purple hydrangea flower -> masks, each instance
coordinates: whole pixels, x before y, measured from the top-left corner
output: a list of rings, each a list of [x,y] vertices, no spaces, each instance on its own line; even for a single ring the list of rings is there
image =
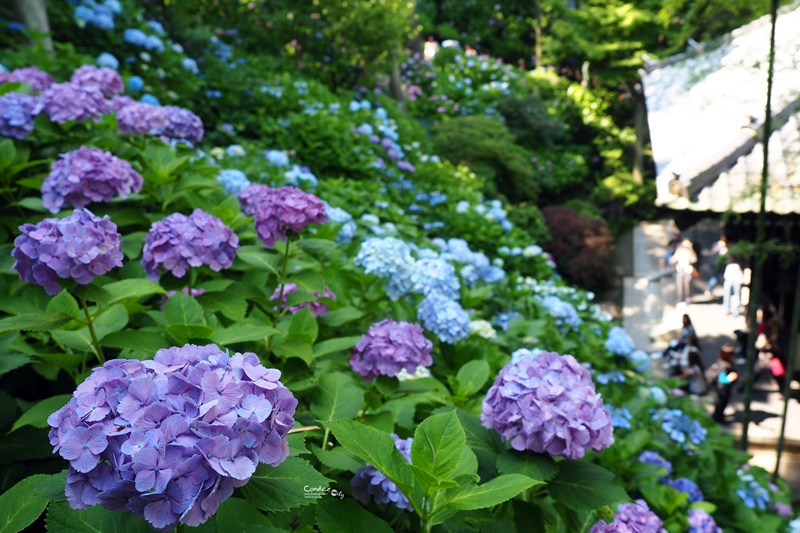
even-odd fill
[[[53,78],[50,74],[35,67],[17,68],[8,74],[0,74],[0,84],[7,83],[24,83],[28,85],[35,91],[43,91],[50,87],[54,82]]]
[[[608,524],[604,521],[600,521],[591,528],[590,533],[666,533],[662,522],[658,516],[650,510],[645,500],[640,499],[633,503],[629,503],[619,505],[617,512],[612,523]]]
[[[126,96],[115,96],[109,100],[108,99],[109,111],[118,112],[129,105],[137,103],[133,98]]]
[[[395,376],[403,369],[412,375],[419,366],[427,367],[432,364],[431,350],[433,345],[423,334],[423,330],[419,325],[406,322],[397,322],[390,319],[386,319],[371,326],[354,348],[350,363],[352,370],[362,375],[367,381],[371,381],[380,375]]]
[[[211,517],[222,502],[232,495],[234,488],[246,484],[260,462],[276,466],[285,460],[289,451],[286,435],[293,426],[297,401],[280,380],[280,371],[263,367],[254,353],[230,355],[215,345],[200,346],[186,345],[158,351],[151,361],[115,359],[97,368],[76,390],[68,404],[48,417],[49,437],[55,452],[70,462],[65,493],[72,508],[82,509],[99,503],[108,510],[128,511],[147,520],[154,529],[172,530],[179,524],[200,525]]]
[[[142,258],[142,264],[150,280],[155,281],[163,270],[167,270],[177,277],[183,277],[189,267],[198,267],[204,264],[216,272],[230,267],[235,257],[235,252],[239,245],[238,236],[218,218],[208,214],[200,209],[195,209],[191,215],[187,216],[180,213],[175,213],[152,225],[146,237]]]
[[[149,134],[158,136],[163,134],[167,127],[169,122],[168,118],[161,107],[134,101],[127,97],[116,97],[112,103],[113,107],[117,108],[117,119],[120,133],[138,135]],[[124,105],[117,107],[118,103]],[[125,98],[124,102],[121,98]]]
[[[704,496],[698,485],[690,479],[682,477],[680,478],[663,480],[664,483],[675,489],[688,495],[688,501],[691,503],[702,501],[704,500]]]
[[[367,467],[359,469],[351,481],[353,495],[364,505],[368,504],[371,498],[378,503],[391,503],[400,509],[407,510],[413,510],[408,499],[393,482],[382,473],[367,463]],[[396,434],[392,434],[396,447],[406,460],[411,464],[410,451],[414,438],[400,439]]]
[[[34,121],[36,117],[42,110],[44,105],[40,97],[12,92],[0,96],[0,135],[7,137],[12,137],[18,139],[23,139],[34,129]]]
[[[688,519],[689,527],[686,533],[723,533],[723,530],[717,525],[712,516],[705,511],[704,510],[695,508],[690,510]]]
[[[51,85],[42,95],[44,110],[53,122],[62,123],[74,120],[78,122],[83,122],[90,119],[96,119],[108,112],[109,108],[101,90],[97,86],[82,87],[73,83],[60,83]]]
[[[238,197],[244,213],[248,215],[255,214],[255,228],[259,238],[268,248],[274,247],[276,240],[286,241],[286,231],[299,233],[310,224],[325,224],[329,219],[323,202],[313,195],[291,186],[276,188],[255,184],[240,191]]]
[[[204,135],[204,131],[202,121],[197,115],[187,109],[174,106],[165,106],[160,108],[167,118],[167,127],[159,134],[168,138],[178,140],[184,139],[194,143],[201,141]]]
[[[12,255],[16,260],[12,268],[17,269],[20,279],[43,286],[48,295],[54,295],[61,291],[61,285],[57,282],[57,278],[71,278],[83,285],[90,283],[95,276],[105,274],[113,268],[122,266],[121,238],[116,226],[106,214],[102,219],[85,210],[76,210],[71,216],[61,219],[47,218],[35,225],[25,224],[19,227],[22,233],[15,240]]]
[[[109,98],[121,94],[124,90],[124,84],[121,77],[117,71],[110,68],[102,67],[99,68],[93,65],[84,65],[74,71],[71,77],[70,82],[83,88],[94,87],[100,90],[105,97]]]
[[[315,317],[325,316],[329,311],[329,307],[325,304],[319,301],[303,302],[288,308],[286,308],[289,294],[300,290],[296,284],[292,283],[287,283],[284,287],[283,291],[282,308],[287,310],[290,314],[294,314],[305,308],[309,308]],[[336,300],[336,295],[330,291],[326,284],[323,293],[317,292],[312,293],[318,298],[326,298],[332,300]],[[269,299],[276,301],[281,298],[281,286],[279,285]]]
[[[76,150],[63,154],[60,159],[52,164],[51,172],[45,179],[42,186],[43,205],[52,212],[57,213],[65,203],[70,206],[81,208],[92,202],[109,201],[117,197],[126,198],[131,194],[140,192],[143,185],[143,177],[133,169],[130,163],[98,148],[88,148],[84,146]]]
[[[481,420],[484,426],[495,430],[517,450],[528,450],[575,459],[582,458],[588,449],[599,451],[613,444],[613,430],[609,411],[603,405],[602,398],[596,391],[589,371],[583,367],[570,355],[562,355],[552,352],[539,352],[530,357],[519,358],[517,362],[508,364],[503,368],[484,399]]]

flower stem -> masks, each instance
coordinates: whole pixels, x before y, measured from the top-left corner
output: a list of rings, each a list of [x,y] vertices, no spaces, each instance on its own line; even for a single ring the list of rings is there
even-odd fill
[[[98,340],[93,323],[94,317],[90,315],[86,302],[83,298],[79,297],[80,302],[86,318],[87,325],[92,341],[92,345],[96,356],[101,365],[106,362],[103,352]]]
[[[277,326],[277,321],[283,313],[283,299],[285,287],[285,279],[288,268],[288,260],[291,240],[287,235],[285,249],[283,259],[281,277],[279,281],[280,285],[280,289],[278,303],[278,313],[276,319],[276,324]]]

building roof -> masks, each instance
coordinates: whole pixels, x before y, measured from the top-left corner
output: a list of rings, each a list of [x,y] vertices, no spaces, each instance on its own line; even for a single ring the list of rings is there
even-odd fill
[[[642,74],[651,140],[657,175],[657,204],[680,210],[754,212],[759,210],[758,190],[762,171],[763,147],[760,141],[765,112],[770,28],[770,16],[765,16],[714,42],[698,45],[686,53],[648,64]],[[795,0],[781,10],[777,19],[775,69],[772,94],[773,130],[769,143],[770,181],[766,211],[782,214],[800,212],[800,0]]]

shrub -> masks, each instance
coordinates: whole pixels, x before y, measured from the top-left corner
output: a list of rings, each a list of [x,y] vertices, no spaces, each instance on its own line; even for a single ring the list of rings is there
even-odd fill
[[[508,212],[508,217],[512,224],[516,227],[527,232],[533,238],[533,242],[540,243],[549,241],[551,237],[546,221],[541,210],[534,204],[526,203],[522,203],[511,206]]]
[[[556,117],[554,112],[550,110],[546,102],[536,93],[521,95],[512,95],[501,101],[497,107],[497,111],[505,118],[505,122],[508,128],[517,138],[519,144],[529,149],[534,150],[538,148],[549,147],[565,142],[569,139],[567,125]]]

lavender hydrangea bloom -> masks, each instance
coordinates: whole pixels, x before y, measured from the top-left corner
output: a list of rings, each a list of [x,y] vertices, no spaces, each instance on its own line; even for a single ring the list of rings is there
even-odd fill
[[[195,209],[191,215],[187,216],[180,213],[175,213],[152,225],[146,237],[141,262],[150,280],[156,281],[162,271],[167,270],[177,277],[183,277],[189,267],[197,267],[205,264],[215,271],[229,268],[232,264],[239,245],[238,237],[218,218],[208,214],[200,209]]]
[[[120,133],[138,135],[146,134],[157,135],[162,135],[169,123],[169,120],[161,107],[134,101],[131,98],[125,101],[126,104],[117,110],[117,119]],[[114,102],[118,102],[115,98]]]
[[[226,170],[221,170],[217,177],[217,181],[221,183],[225,192],[229,194],[238,194],[243,189],[251,185],[251,182],[243,172],[237,169],[224,169]]]
[[[167,124],[163,131],[158,134],[171,139],[179,140],[184,139],[196,144],[201,141],[204,135],[204,130],[202,120],[195,114],[187,109],[174,106],[165,106],[160,108],[162,112],[167,118]]]
[[[688,518],[689,528],[686,533],[723,533],[723,530],[717,525],[712,516],[702,509],[695,509],[690,509]]]
[[[587,450],[599,451],[614,443],[610,413],[603,405],[602,398],[596,391],[589,371],[583,367],[570,355],[562,355],[552,352],[540,352],[532,357],[522,357],[515,363],[509,363],[501,371],[484,399],[481,419],[483,426],[495,430],[517,450],[528,450],[575,459],[583,457]]]
[[[51,120],[58,123],[63,123],[74,120],[78,122],[83,122],[90,119],[96,119],[108,112],[109,108],[101,90],[97,86],[82,87],[73,83],[60,83],[51,85],[42,95],[44,110]]]
[[[51,171],[44,181],[41,189],[44,206],[53,213],[57,213],[64,204],[74,207],[81,208],[92,202],[109,201],[117,197],[126,198],[131,194],[140,192],[143,185],[143,177],[132,168],[130,163],[98,148],[88,148],[84,146],[76,150],[63,154],[60,159],[52,164]]]
[[[433,259],[423,259],[416,261],[410,275],[410,279],[413,291],[426,295],[436,292],[449,299],[456,300],[460,297],[460,284],[455,272],[455,268],[449,263],[442,259],[437,258]]]
[[[147,520],[154,529],[165,531],[174,529],[179,523],[196,527],[208,520],[237,487],[246,484],[260,462],[276,466],[285,460],[289,451],[286,435],[293,426],[297,401],[280,380],[280,371],[263,367],[254,353],[230,355],[215,345],[200,346],[188,345],[159,350],[152,361],[115,359],[97,368],[76,390],[68,404],[48,417],[49,437],[55,453],[70,461],[65,493],[72,508],[83,509],[99,503],[107,509],[131,512]]]
[[[71,278],[81,285],[89,284],[96,275],[103,275],[113,268],[122,266],[121,238],[116,226],[107,216],[100,218],[85,210],[76,210],[73,214],[63,219],[47,218],[35,225],[25,224],[19,227],[22,233],[15,240],[12,255],[16,260],[12,268],[17,269],[20,279],[43,286],[48,295],[56,295],[63,287],[55,280]]]
[[[283,287],[282,309],[286,309],[290,314],[294,314],[305,308],[309,308],[315,317],[325,316],[329,311],[329,307],[325,304],[319,301],[303,302],[293,306],[286,308],[288,301],[288,295],[292,293],[300,290],[296,284],[292,283],[288,283]],[[336,300],[336,295],[330,291],[329,287],[325,285],[323,293],[317,292],[312,293],[318,298],[326,298],[330,300]],[[281,286],[279,285],[269,299],[277,302],[281,297]]]
[[[74,71],[71,77],[71,83],[84,88],[93,87],[98,88],[107,99],[120,94],[124,91],[124,84],[121,77],[117,71],[110,68],[103,67],[99,68],[92,65],[84,65]]]
[[[0,76],[0,84],[11,82],[24,83],[28,85],[35,91],[43,91],[50,87],[54,82],[53,78],[50,74],[35,67],[17,68],[5,76]]]
[[[426,329],[437,335],[441,341],[450,344],[468,338],[470,333],[470,316],[457,301],[447,298],[436,292],[432,292],[425,297],[418,309],[418,318]]]
[[[43,103],[39,97],[30,95],[12,92],[0,96],[0,135],[7,137],[12,137],[18,139],[23,139],[34,129],[34,121],[36,117],[43,109]]]
[[[612,354],[625,357],[629,356],[635,350],[635,345],[631,337],[623,327],[619,326],[615,326],[609,331],[608,336],[605,342],[605,346]]]
[[[664,480],[663,482],[673,488],[688,495],[688,501],[691,503],[702,501],[704,500],[704,496],[698,485],[690,479],[684,477]]]
[[[577,311],[572,304],[563,301],[556,296],[548,295],[541,299],[542,303],[548,311],[550,315],[556,319],[556,325],[562,328],[566,326],[572,328],[576,328],[580,325],[582,321],[578,315]]]
[[[272,188],[261,185],[252,185],[240,191],[238,197],[244,213],[255,215],[255,228],[259,238],[268,248],[274,247],[276,240],[286,241],[287,232],[301,233],[309,224],[323,224],[329,220],[324,203],[315,196],[294,187],[288,186],[277,188]]]
[[[657,515],[649,510],[649,506],[645,500],[640,499],[633,503],[619,505],[617,512],[612,523],[608,524],[604,521],[600,521],[591,528],[590,533],[667,533],[663,527],[663,523]]]
[[[364,505],[368,504],[372,497],[378,503],[391,503],[400,509],[407,510],[413,510],[408,499],[392,481],[379,471],[367,463],[367,467],[359,469],[351,481],[353,495]],[[395,446],[407,462],[411,463],[410,452],[413,438],[401,439],[395,434],[391,434],[395,441]]]
[[[380,375],[395,376],[403,369],[412,375],[420,366],[427,367],[432,364],[431,350],[433,345],[423,334],[423,330],[419,325],[406,322],[397,322],[390,319],[386,319],[372,325],[353,349],[353,354],[350,360],[350,366],[354,372],[361,374],[367,381],[371,381]]]

